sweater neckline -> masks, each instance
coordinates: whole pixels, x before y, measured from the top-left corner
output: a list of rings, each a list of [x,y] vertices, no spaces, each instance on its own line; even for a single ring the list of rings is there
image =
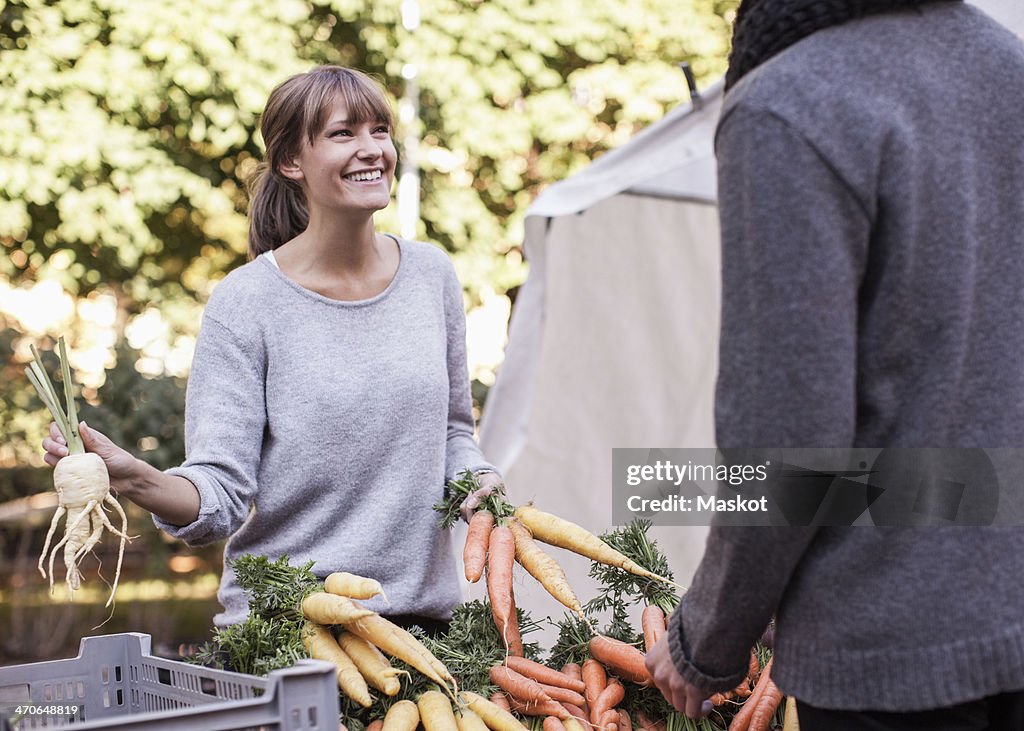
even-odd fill
[[[359,300],[340,300],[328,297],[312,290],[306,288],[296,282],[283,273],[275,261],[266,255],[262,255],[257,258],[278,278],[295,291],[313,300],[337,307],[360,307],[374,304],[384,299],[395,289],[403,275],[406,265],[408,251],[402,239],[389,233],[382,234],[394,240],[398,246],[399,252],[399,262],[394,275],[385,289],[372,297]]]

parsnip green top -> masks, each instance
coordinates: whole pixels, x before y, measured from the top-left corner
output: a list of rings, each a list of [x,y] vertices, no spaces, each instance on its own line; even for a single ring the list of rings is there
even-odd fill
[[[366,606],[387,613],[447,617],[460,595],[449,533],[438,529],[438,515],[430,507],[442,497],[445,481],[464,469],[490,468],[475,445],[465,346],[465,322],[461,288],[446,253],[428,244],[400,240],[400,264],[391,284],[377,296],[361,301],[335,301],[299,286],[262,256],[232,272],[217,286],[205,310],[187,390],[185,464],[167,472],[192,480],[202,497],[199,518],[189,526],[175,527],[154,519],[160,528],[194,546],[227,538],[226,559],[250,552],[276,558],[286,553],[295,564],[314,559],[318,577],[342,570],[380,580],[391,605],[370,599]],[[226,610],[214,618],[218,626],[239,622],[247,615],[247,603],[226,566],[218,595]]]

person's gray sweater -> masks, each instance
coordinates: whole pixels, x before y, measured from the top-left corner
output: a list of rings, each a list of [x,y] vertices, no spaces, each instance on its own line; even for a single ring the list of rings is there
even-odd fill
[[[912,11],[857,20],[810,35],[752,71],[727,94],[717,136],[723,253],[723,312],[716,414],[719,447],[1024,447],[1024,44],[967,3],[933,3]],[[673,659],[685,677],[709,692],[730,689],[743,677],[750,647],[777,611],[775,679],[784,691],[819,708],[907,711],[946,706],[1024,686],[1024,528],[712,528],[703,561],[669,628]]]
[[[194,546],[226,538],[225,559],[251,553],[277,558],[286,553],[294,565],[315,560],[314,572],[322,577],[333,571],[346,571],[380,580],[390,603],[371,600],[365,604],[378,612],[445,618],[461,599],[449,532],[440,530],[432,505],[442,498],[445,481],[464,469],[490,468],[475,445],[467,368],[462,291],[447,254],[428,244],[401,240],[398,272],[386,290],[371,299],[351,302],[333,300],[298,286],[263,255],[234,271],[218,284],[206,307],[187,388],[185,464],[167,471],[193,481],[202,497],[199,519],[180,528],[155,519],[160,528]],[[220,626],[242,621],[247,613],[247,601],[225,566],[218,597],[226,610],[214,618]]]

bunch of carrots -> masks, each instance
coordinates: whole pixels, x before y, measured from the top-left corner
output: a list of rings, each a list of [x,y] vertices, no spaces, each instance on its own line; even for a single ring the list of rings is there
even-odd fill
[[[384,593],[378,581],[346,574],[331,574],[321,584],[308,569],[287,567],[287,556],[274,563],[260,556],[232,564],[239,582],[250,594],[250,621],[293,622],[301,654],[334,662],[342,698],[342,722],[352,731],[524,731],[769,731],[778,720],[782,694],[771,680],[771,660],[764,648],[752,653],[748,677],[734,690],[712,698],[717,705],[711,717],[695,722],[674,711],[654,686],[645,666],[645,652],[666,633],[666,616],[678,601],[666,562],[659,559],[642,521],[601,537],[531,506],[511,507],[499,493],[481,497],[480,508],[471,518],[465,556],[467,578],[477,582],[486,575],[488,600],[468,602],[456,608],[448,634],[434,638],[400,629],[359,602]],[[539,647],[522,639],[538,626],[515,604],[510,581],[516,561],[570,611],[558,626],[565,630],[544,665]],[[592,559],[592,574],[608,585],[585,606],[580,603],[561,570],[538,543],[568,548]],[[465,475],[446,502],[437,506],[448,526],[458,519],[458,506],[478,487]],[[649,601],[641,616],[642,635],[629,628],[620,600],[624,597]],[[591,613],[613,605],[618,618],[599,632]],[[288,652],[273,660],[288,663]]]
[[[558,601],[586,622],[586,614],[559,564],[539,547],[538,542],[566,549],[590,559],[594,564],[619,569],[647,581],[680,588],[670,577],[661,576],[580,526],[529,505],[514,507],[507,502],[501,492],[482,491],[471,474],[465,473],[457,480],[450,482],[448,499],[434,507],[443,514],[442,527],[450,527],[468,504],[472,510],[463,554],[466,579],[474,584],[486,573],[488,598],[494,611],[494,621],[505,642],[508,656],[500,669],[492,668],[491,680],[503,690],[491,698],[524,717],[545,715],[545,731],[562,731],[567,713],[584,725],[603,731],[634,731],[629,714],[617,706],[626,697],[623,682],[648,687],[653,683],[645,666],[645,654],[633,645],[597,632],[588,643],[590,657],[581,664],[567,663],[559,671],[522,659],[522,646],[517,627],[512,578],[513,562],[517,562]],[[770,659],[762,671],[759,657],[752,648],[749,676],[734,690],[711,698],[723,719],[731,711],[735,712],[727,731],[768,731],[784,696],[770,677]],[[640,616],[644,642],[648,650],[666,632],[666,612],[660,605],[649,604]],[[638,712],[637,725],[644,730],[657,731],[659,723]],[[665,606],[665,592],[656,590],[643,592],[658,597]],[[594,714],[591,706],[602,692],[607,693]],[[591,680],[589,691],[579,688],[586,674]],[[615,676],[608,683],[605,668]],[[648,547],[645,534],[638,543]],[[674,598],[666,603],[674,608]]]
[[[598,563],[617,568],[643,578],[678,586],[671,580],[651,572],[577,524],[527,505],[516,507],[509,504],[500,490],[484,494],[471,473],[464,473],[459,480],[449,482],[449,498],[434,508],[444,514],[441,523],[442,529],[454,525],[466,503],[472,504],[475,511],[470,519],[463,555],[466,579],[473,584],[486,574],[487,592],[494,614],[494,620],[510,655],[522,657],[524,651],[516,622],[516,612],[512,580],[513,566],[517,562],[544,587],[550,595],[581,618],[585,618],[583,608],[559,564],[539,546],[539,542],[569,550]]]

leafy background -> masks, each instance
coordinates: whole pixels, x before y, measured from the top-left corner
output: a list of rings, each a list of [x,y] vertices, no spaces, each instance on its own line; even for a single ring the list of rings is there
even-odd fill
[[[521,249],[524,211],[544,186],[569,176],[688,98],[679,62],[689,62],[702,86],[723,74],[736,0],[420,0],[418,28],[404,28],[401,0],[213,0],[201,3],[169,3],[152,0],[0,0],[0,368],[0,622],[17,630],[0,639],[0,662],[60,656],[105,618],[103,584],[69,606],[59,590],[50,598],[34,566],[53,507],[49,470],[43,468],[38,445],[49,419],[22,374],[31,343],[46,350],[64,333],[89,422],[161,469],[183,460],[183,390],[203,304],[221,276],[245,261],[245,181],[262,153],[257,118],[273,85],[320,62],[350,65],[374,74],[397,100],[405,93],[408,64],[416,67],[420,118],[402,122],[395,138],[418,135],[422,186],[417,236],[449,251],[465,288],[472,378],[479,408],[499,366],[508,313],[528,270]],[[204,638],[213,610],[220,546],[192,550],[155,532],[145,514],[131,511],[133,532],[118,608],[100,631],[147,630],[172,655],[175,644]],[[380,229],[399,230],[395,205],[377,215]],[[100,553],[109,576],[112,554]]]

